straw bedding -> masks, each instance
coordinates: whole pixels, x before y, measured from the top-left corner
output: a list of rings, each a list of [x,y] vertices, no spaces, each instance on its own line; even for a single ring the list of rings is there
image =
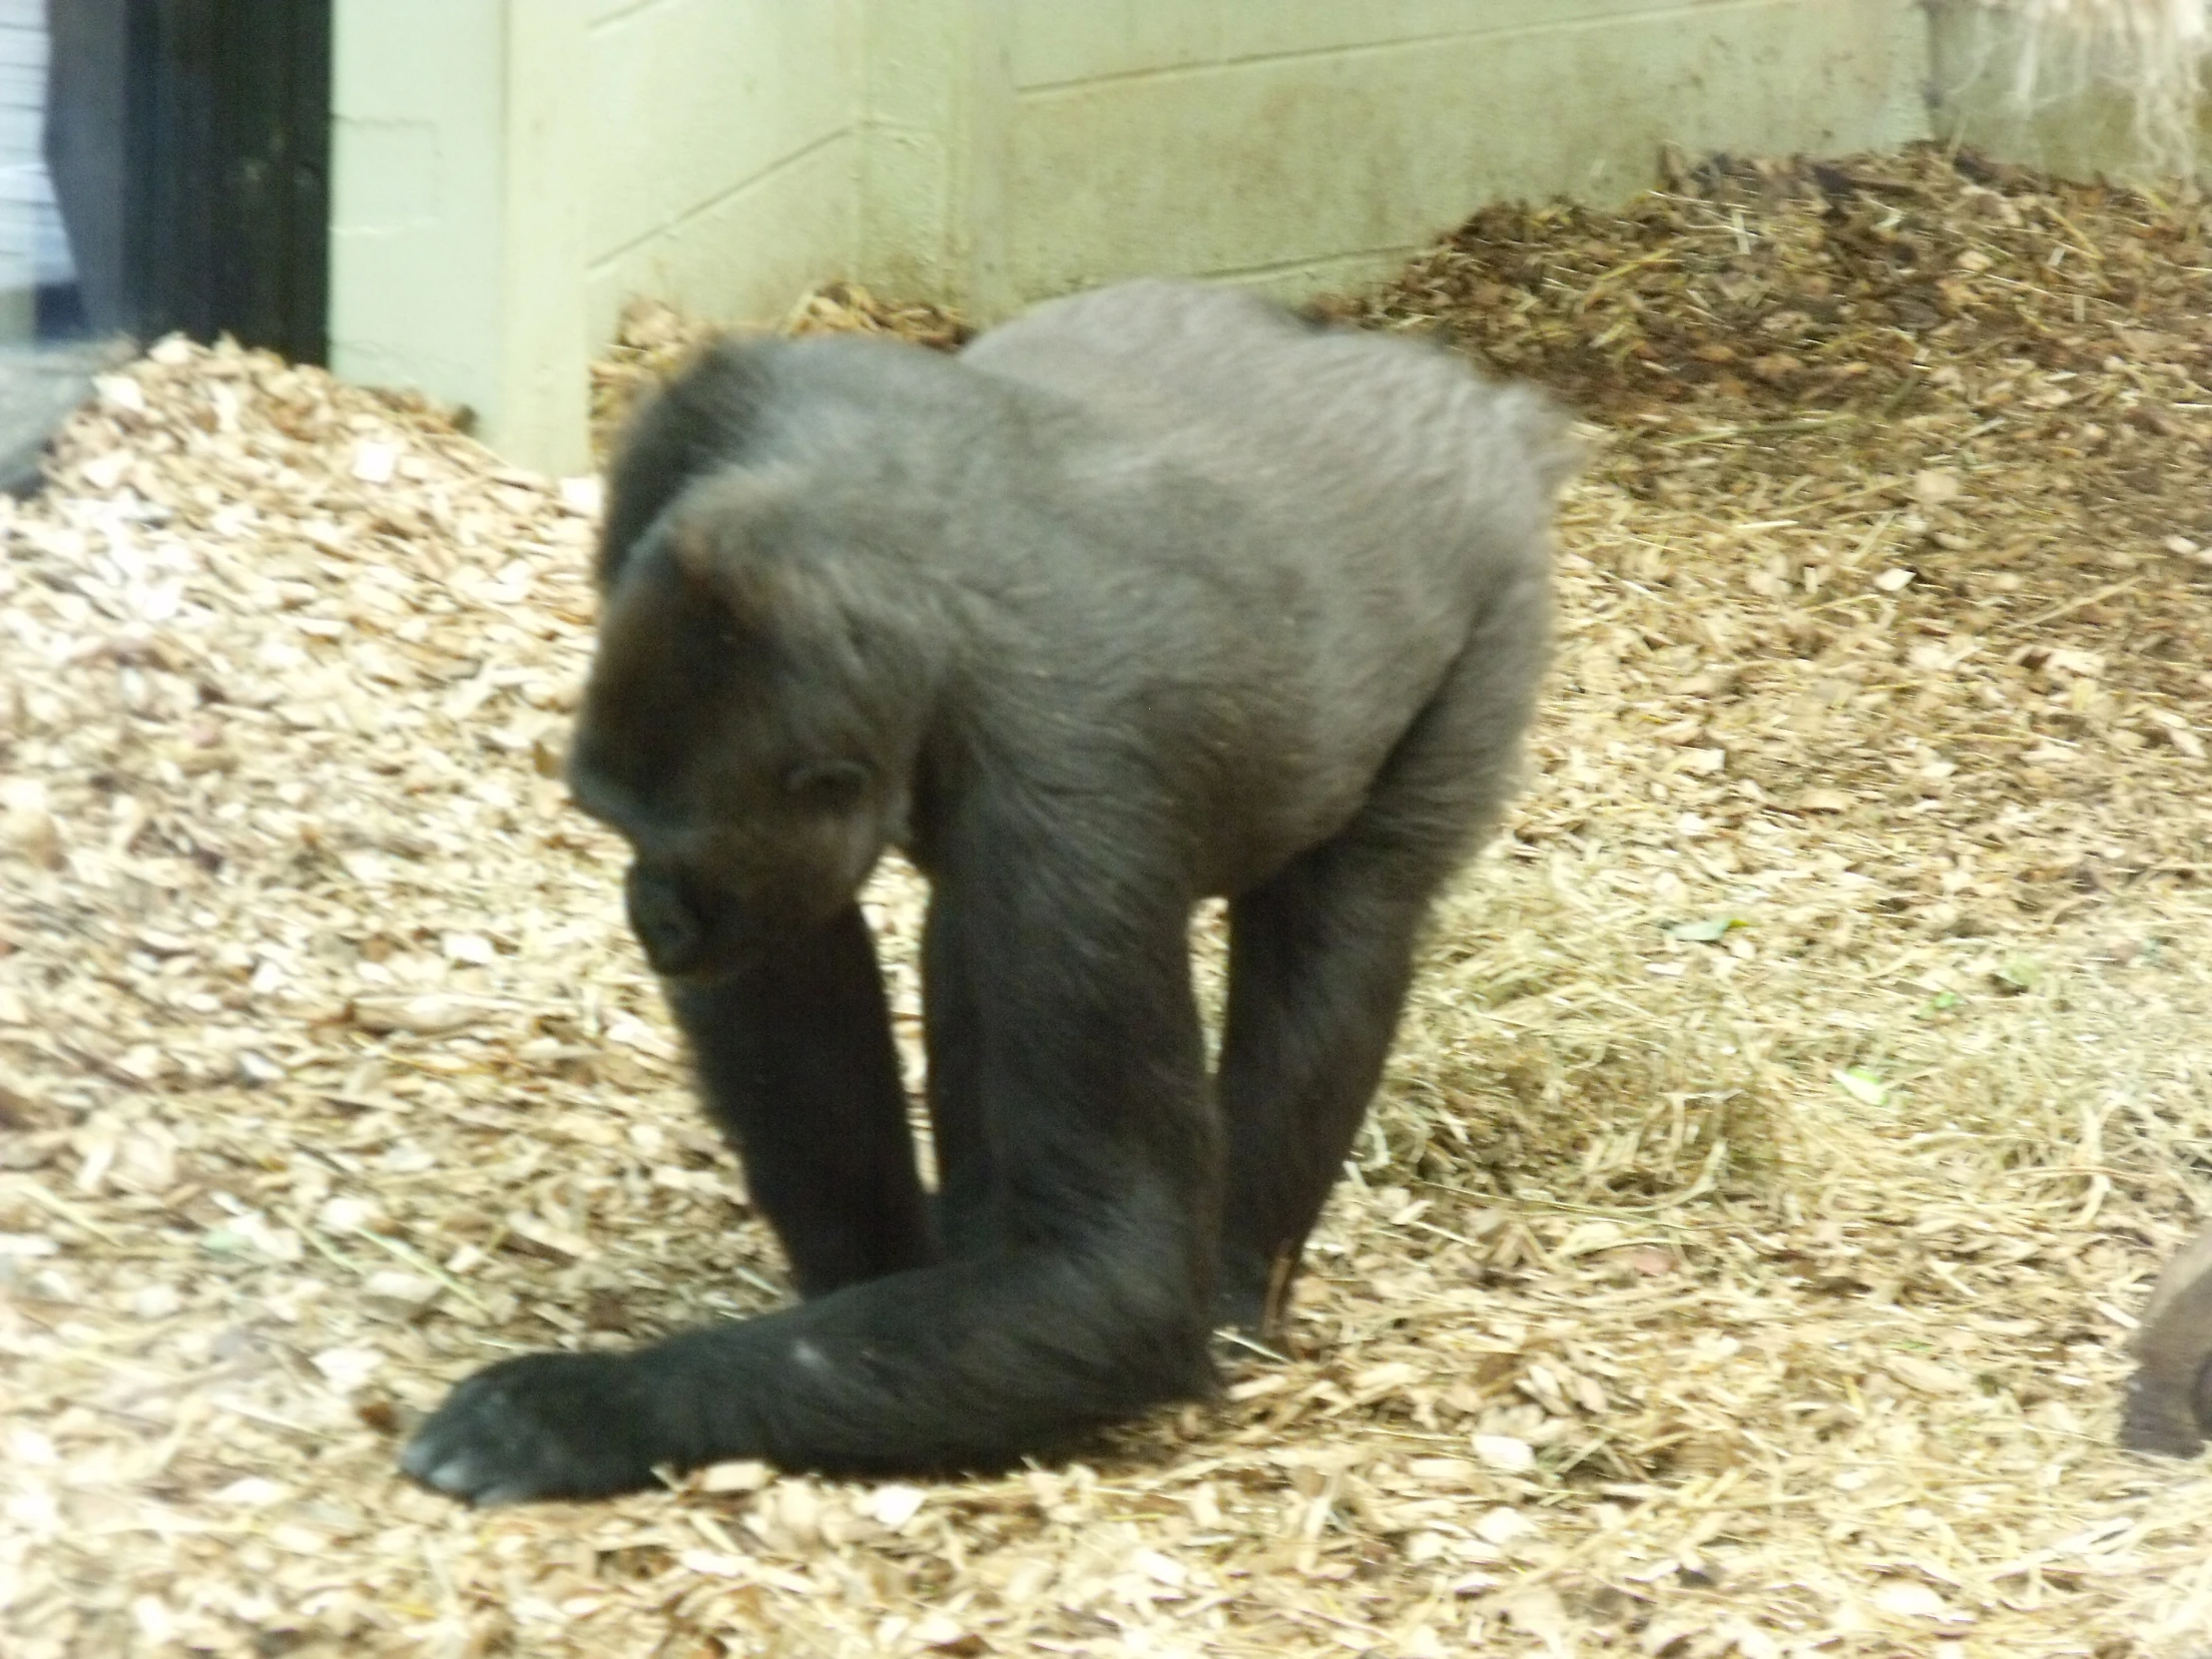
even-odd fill
[[[1486,362],[1557,386],[1591,420],[1595,455],[1561,522],[1560,651],[1523,801],[1445,907],[1377,1117],[1316,1252],[1285,1355],[1237,1354],[1226,1398],[1129,1429],[1080,1460],[985,1483],[843,1485],[724,1466],[672,1494],[474,1515],[393,1478],[393,1437],[459,1374],[514,1349],[618,1344],[774,1302],[781,1268],[731,1161],[697,1122],[657,994],[620,929],[616,846],[564,805],[556,763],[589,639],[592,489],[505,470],[439,415],[250,353],[163,344],[68,429],[50,493],[5,520],[0,589],[0,1644],[10,1654],[658,1655],[870,1653],[1899,1655],[2180,1659],[2212,1645],[2212,1478],[2111,1447],[2133,1312],[2168,1251],[2209,1218],[2212,625],[2212,286],[2201,215],[1927,153],[1814,167],[1706,167],[1622,211],[1488,212],[1346,312],[1377,326],[1438,330]],[[603,369],[610,410],[687,329],[653,312]],[[803,320],[957,337],[948,318],[819,295]],[[910,956],[916,887],[893,869],[871,895],[891,948]]]
[[[2019,114],[2070,105],[2075,121],[2095,120],[2079,99],[2107,92],[2119,100],[2131,128],[2132,152],[2125,161],[2158,177],[2196,176],[2203,158],[2206,58],[2212,54],[2212,0],[1975,0],[1967,15],[1978,26],[1975,72],[1998,76],[2010,106]]]

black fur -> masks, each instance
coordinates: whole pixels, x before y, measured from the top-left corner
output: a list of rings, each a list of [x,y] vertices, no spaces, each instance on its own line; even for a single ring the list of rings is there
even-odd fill
[[[702,357],[637,419],[614,472],[601,566],[606,614],[570,766],[578,800],[632,840],[631,916],[696,1053],[703,1092],[790,1253],[803,1304],[617,1357],[541,1355],[500,1363],[462,1384],[404,1452],[410,1473],[476,1501],[605,1493],[647,1483],[652,1468],[752,1455],[799,1467],[875,1472],[995,1466],[1210,1383],[1210,1327],[1270,1320],[1381,1075],[1427,903],[1499,811],[1545,652],[1547,516],[1568,462],[1556,417],[1528,390],[1490,385],[1428,348],[1311,325],[1249,296],[1151,281],[1067,299],[985,335],[957,359],[872,340],[725,344]],[[929,1090],[941,1177],[934,1220],[915,1173],[877,963],[853,895],[883,848],[903,846],[932,883],[924,952]],[[1207,1078],[1185,944],[1192,905],[1210,893],[1231,898],[1231,990],[1218,1077]]]

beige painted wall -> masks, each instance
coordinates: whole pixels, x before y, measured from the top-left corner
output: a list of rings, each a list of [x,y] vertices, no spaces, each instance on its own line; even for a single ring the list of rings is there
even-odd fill
[[[498,335],[501,239],[498,224],[504,160],[501,85],[506,54],[503,23],[495,8],[429,0],[339,0],[334,14],[330,342],[333,365],[350,377],[375,382],[404,379],[479,408],[490,400],[496,371],[483,346]]]
[[[811,284],[851,273],[859,251],[859,6],[837,0],[596,0],[586,35],[580,117],[592,130],[581,191],[587,214],[587,320],[593,340],[610,338],[624,302],[635,294],[711,305],[719,315],[775,315]]]
[[[567,83],[581,57],[583,15],[570,0],[338,0],[334,8],[330,357],[337,372],[364,383],[412,385],[472,411],[481,432],[504,452],[550,471],[573,471],[588,465],[582,223],[575,186],[583,138]]]
[[[720,317],[774,316],[808,285],[838,276],[994,317],[1043,296],[1138,272],[1213,276],[1295,292],[1369,278],[1484,203],[1502,197],[1622,197],[1652,182],[1661,145],[1757,152],[1883,148],[1926,133],[1929,29],[1917,0],[338,0],[332,332],[334,365],[356,379],[409,381],[478,409],[487,438],[526,463],[561,471],[584,464],[585,365],[634,293]]]
[[[1652,185],[1663,145],[1751,154],[1891,147],[1926,131],[1927,30],[1915,6],[1890,0],[1414,0],[1365,6],[1326,0],[1108,0],[1075,8],[1052,0],[1014,0],[1011,96],[1004,114],[1003,290],[975,295],[986,311],[1113,277],[1160,270],[1225,276],[1294,291],[1376,276],[1486,201],[1504,198],[1621,198]]]

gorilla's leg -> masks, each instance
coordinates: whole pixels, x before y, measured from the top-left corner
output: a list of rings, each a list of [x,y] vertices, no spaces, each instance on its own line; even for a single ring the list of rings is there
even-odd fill
[[[1231,906],[1230,988],[1218,1084],[1230,1144],[1215,1309],[1218,1322],[1266,1333],[1277,1322],[1304,1243],[1350,1150],[1381,1075],[1409,980],[1412,950],[1429,889],[1441,871],[1416,886],[1399,860],[1350,837],[1318,849]]]
[[[1470,645],[1446,684],[1397,746],[1359,815],[1344,830],[1232,904],[1228,1005],[1217,1086],[1230,1143],[1215,1310],[1219,1322],[1267,1332],[1278,1322],[1307,1237],[1354,1141],[1382,1070],[1408,986],[1415,945],[1430,899],[1493,822],[1504,801],[1542,645],[1541,591],[1531,591]]]
[[[629,1354],[540,1353],[498,1363],[461,1383],[406,1446],[401,1465],[419,1480],[478,1502],[595,1495],[648,1485],[654,1468],[757,1455],[793,1467],[859,1472],[996,1468],[1157,1402],[1202,1391],[1212,1375],[1206,1335],[1222,1151],[1189,979],[1184,898],[1155,879],[1142,900],[1108,882],[1007,874],[1007,859],[964,859],[938,891],[962,913],[959,974],[976,998],[975,1109],[992,1158],[988,1247],[857,1284],[752,1320],[685,1333]],[[819,989],[837,975],[779,957],[775,975],[720,1003],[752,1035],[721,1052],[733,1065],[766,1053],[777,1075],[802,1081],[804,1107],[832,1107],[840,1096],[803,1081],[834,1043],[855,1040],[851,1020],[826,1030],[782,989],[800,966]],[[757,1133],[771,1090],[751,1088],[742,1130]],[[770,1009],[794,1021],[789,1032],[756,1023]],[[1128,908],[1085,913],[1101,892]]]
[[[780,942],[774,954],[730,978],[709,983],[669,982],[669,1000],[692,1045],[705,1104],[744,1160],[750,1193],[780,1234],[800,1293],[812,1299],[852,1283],[919,1266],[932,1255],[884,992],[869,930],[856,905],[817,932]]]

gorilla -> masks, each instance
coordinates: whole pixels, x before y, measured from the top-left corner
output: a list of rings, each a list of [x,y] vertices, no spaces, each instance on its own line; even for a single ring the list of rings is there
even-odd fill
[[[877,339],[724,342],[702,353],[636,415],[614,462],[597,569],[603,616],[569,763],[575,801],[631,843],[627,912],[692,1050],[702,1093],[788,1254],[798,1305],[624,1352],[510,1358],[463,1382],[405,1446],[402,1467],[427,1485],[481,1503],[614,1493],[723,1458],[853,1474],[1000,1469],[1150,1406],[1208,1390],[1217,1324],[1269,1328],[1379,1082],[1429,900],[1499,815],[1547,650],[1549,516],[1573,460],[1561,417],[1533,390],[1490,383],[1434,347],[1316,324],[1253,296],[1188,283],[1142,280],[1047,304],[948,355]],[[940,1177],[932,1195],[919,1182],[879,967],[855,893],[887,847],[902,848],[930,883],[923,955],[928,1111]],[[1194,905],[1227,897],[1231,972],[1218,1066],[1209,1078],[1187,947]]]

